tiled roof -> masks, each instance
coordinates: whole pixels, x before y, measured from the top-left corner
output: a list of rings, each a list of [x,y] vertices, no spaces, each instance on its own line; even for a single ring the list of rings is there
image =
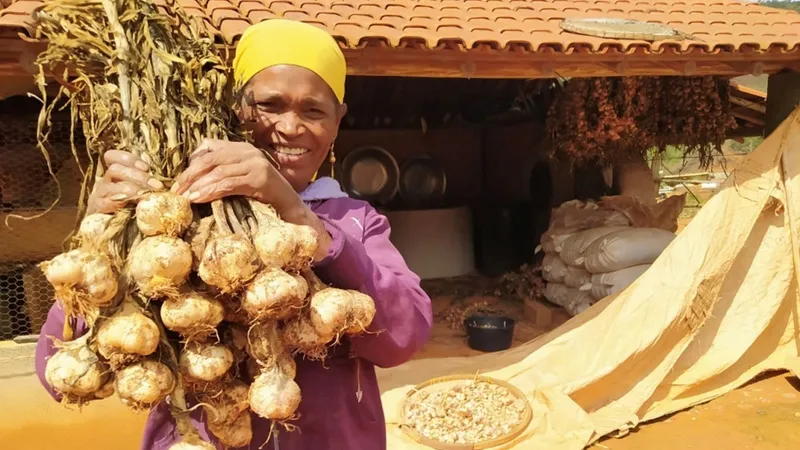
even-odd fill
[[[233,45],[247,26],[270,18],[281,17],[312,23],[328,29],[346,49],[369,46],[418,47],[463,46],[469,49],[480,47],[505,48],[519,47],[534,51],[546,49],[567,53],[577,49],[601,53],[612,47],[624,52],[639,49],[659,53],[668,45],[684,52],[698,47],[706,51],[764,50],[769,49],[800,50],[800,14],[793,11],[775,9],[735,0],[367,0],[177,0],[192,14],[202,17],[221,42]],[[566,32],[559,28],[559,22],[566,18],[622,18],[661,23],[697,37],[703,41],[661,41],[651,42],[590,37]],[[31,11],[41,4],[41,0],[0,0],[0,32],[31,32]]]

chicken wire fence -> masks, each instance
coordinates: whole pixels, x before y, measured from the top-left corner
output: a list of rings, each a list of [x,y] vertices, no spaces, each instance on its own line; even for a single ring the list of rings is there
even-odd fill
[[[68,113],[61,113],[54,119],[49,140],[51,165],[55,178],[51,175],[44,157],[37,147],[36,132],[39,104],[36,100],[25,98],[14,98],[0,101],[0,340],[14,339],[21,336],[39,333],[54,299],[52,290],[38,267],[39,263],[63,251],[65,241],[74,227],[78,211],[77,206],[80,193],[81,170],[73,158],[70,142],[70,121]],[[22,220],[15,216],[33,217],[46,211],[57,199],[56,206],[44,216]],[[82,148],[82,142],[77,142],[78,148]]]

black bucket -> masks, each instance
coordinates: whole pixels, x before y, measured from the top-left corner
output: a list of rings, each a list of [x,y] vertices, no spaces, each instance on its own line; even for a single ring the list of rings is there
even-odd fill
[[[485,316],[475,315],[467,318],[464,322],[465,327],[467,331],[467,342],[469,347],[475,350],[486,352],[493,352],[505,350],[510,348],[512,343],[515,323],[513,319],[506,317]]]

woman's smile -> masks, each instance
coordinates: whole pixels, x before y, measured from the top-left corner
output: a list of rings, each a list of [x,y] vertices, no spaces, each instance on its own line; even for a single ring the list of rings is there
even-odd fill
[[[294,165],[299,163],[306,159],[311,153],[309,149],[301,147],[294,146],[278,145],[274,144],[269,146],[270,153],[278,162],[281,166],[286,165]]]

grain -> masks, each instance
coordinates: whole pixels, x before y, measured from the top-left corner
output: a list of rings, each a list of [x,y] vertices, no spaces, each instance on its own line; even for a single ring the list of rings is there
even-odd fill
[[[433,392],[419,391],[410,398],[406,414],[406,422],[416,431],[427,438],[451,444],[473,444],[498,438],[508,434],[522,421],[525,408],[525,400],[515,397],[506,387],[480,380],[464,380],[451,387]]]

